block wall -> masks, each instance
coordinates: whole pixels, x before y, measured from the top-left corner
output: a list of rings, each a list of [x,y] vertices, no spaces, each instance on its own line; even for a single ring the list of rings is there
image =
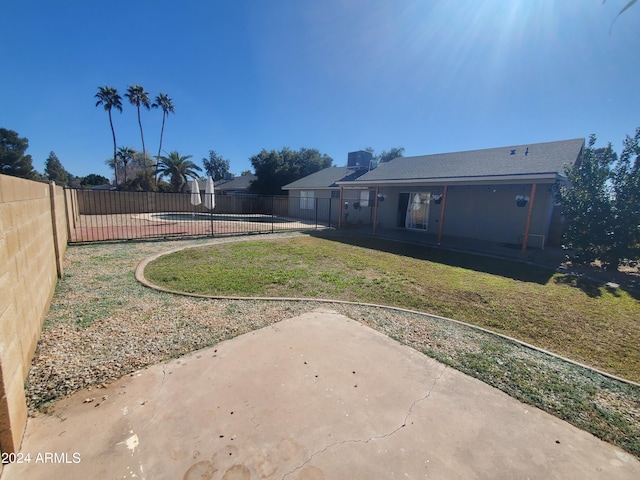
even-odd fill
[[[0,449],[4,452],[16,452],[19,448],[27,418],[26,400],[24,386],[45,316],[54,292],[58,276],[62,275],[62,260],[66,249],[67,239],[66,213],[63,188],[0,174]]]

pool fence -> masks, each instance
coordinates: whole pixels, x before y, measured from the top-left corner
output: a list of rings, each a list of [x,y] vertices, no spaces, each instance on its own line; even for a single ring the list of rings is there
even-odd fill
[[[242,194],[215,194],[215,207],[210,210],[205,207],[205,192],[200,192],[201,203],[193,205],[191,193],[171,193],[73,189],[65,188],[65,195],[68,218],[68,237],[70,243],[78,243],[119,240],[152,239],[175,237],[217,236],[309,230],[330,227],[337,211],[337,203],[330,198],[316,198],[313,208],[302,210],[291,207],[290,203],[297,200],[286,196],[265,196]]]

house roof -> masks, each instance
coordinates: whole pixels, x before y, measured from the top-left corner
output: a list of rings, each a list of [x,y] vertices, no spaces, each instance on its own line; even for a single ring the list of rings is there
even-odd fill
[[[337,182],[345,182],[354,180],[368,171],[364,170],[357,170],[346,167],[338,167],[335,166],[326,168],[283,186],[282,189],[286,190],[293,189],[321,189],[338,188]]]
[[[242,192],[247,191],[252,181],[256,180],[257,177],[253,174],[247,174],[249,175],[244,175],[230,179],[222,179],[214,182],[214,187],[215,191],[225,192]],[[198,180],[200,190],[205,190],[206,178]]]
[[[215,185],[215,188],[221,191],[244,191],[248,189],[252,181],[257,179],[256,175],[252,174],[248,174],[239,176],[227,181],[225,181]]]
[[[407,157],[399,157],[381,164],[377,168],[366,173],[352,183],[369,184],[448,182],[461,182],[545,178],[552,180],[564,176],[565,167],[574,164],[578,159],[584,145],[584,138],[551,142],[510,146],[480,150]]]

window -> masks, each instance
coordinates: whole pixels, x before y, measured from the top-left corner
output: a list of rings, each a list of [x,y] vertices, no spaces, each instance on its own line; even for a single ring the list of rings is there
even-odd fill
[[[313,210],[315,207],[315,191],[300,191],[300,210]]]
[[[367,190],[364,190],[360,191],[360,206],[363,207],[368,207],[369,205],[369,191]]]

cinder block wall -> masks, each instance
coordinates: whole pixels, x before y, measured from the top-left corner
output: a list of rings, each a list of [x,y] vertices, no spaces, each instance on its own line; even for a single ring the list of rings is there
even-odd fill
[[[66,249],[67,239],[66,215],[63,189],[49,184],[0,175],[0,449],[4,452],[16,452],[19,448],[27,418],[27,412],[24,385],[41,331],[42,325],[55,289],[57,277],[62,274],[62,260]]]

